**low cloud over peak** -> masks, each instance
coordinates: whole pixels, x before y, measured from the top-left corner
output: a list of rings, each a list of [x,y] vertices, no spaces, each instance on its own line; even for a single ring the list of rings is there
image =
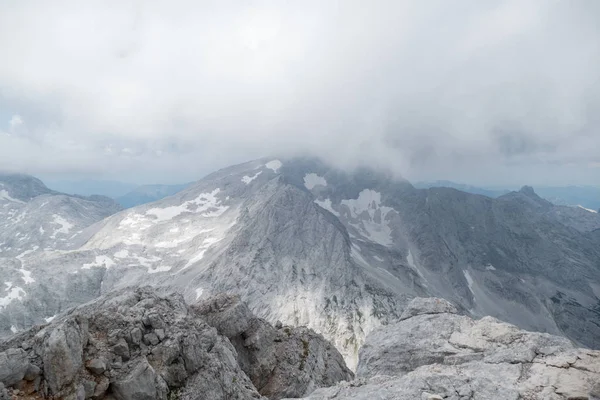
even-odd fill
[[[596,2],[492,1],[383,1],[305,2],[121,1],[97,2],[21,0],[0,5],[0,48],[4,49],[0,71],[0,170],[9,168],[34,173],[136,174],[167,179],[176,172],[187,181],[220,166],[270,154],[315,154],[340,165],[368,164],[387,166],[408,177],[506,182],[517,171],[528,171],[521,177],[535,183],[557,180],[591,184],[598,171],[600,142],[598,109],[600,105],[600,34],[596,19],[600,8]]]

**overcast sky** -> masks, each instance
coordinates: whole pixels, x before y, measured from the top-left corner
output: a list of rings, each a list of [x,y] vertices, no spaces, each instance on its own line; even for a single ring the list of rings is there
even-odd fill
[[[145,182],[182,182],[197,179],[214,169],[268,155],[315,154],[343,167],[366,164],[387,167],[410,179],[447,179],[478,184],[600,184],[600,0],[536,0],[296,1],[72,0],[0,0],[0,168],[50,177],[87,177]]]

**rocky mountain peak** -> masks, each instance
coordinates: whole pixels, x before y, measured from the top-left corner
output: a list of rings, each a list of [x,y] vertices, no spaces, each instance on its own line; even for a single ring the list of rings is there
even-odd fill
[[[537,197],[537,195],[534,190],[533,187],[526,185],[520,188],[519,192],[529,196],[533,196]]]
[[[0,173],[0,192],[5,191],[7,196],[20,201],[26,201],[43,194],[56,193],[45,186],[46,185],[40,180],[32,176],[24,174],[8,173]]]
[[[231,399],[246,400],[263,398],[261,393],[272,399],[307,395],[316,388],[337,383],[343,379],[352,379],[353,375],[346,367],[339,352],[319,335],[307,329],[281,326],[275,328],[252,315],[241,302],[227,300],[228,307],[212,307],[205,304],[223,304],[223,298],[210,299],[194,308],[190,308],[179,294],[159,295],[150,287],[117,291],[73,310],[44,326],[35,327],[0,343],[0,395],[8,396],[5,386],[15,400],[57,398],[72,400],[87,399],[140,400],[195,399]],[[227,332],[235,345],[227,338],[220,333]],[[209,325],[209,321],[216,324],[217,329]]]

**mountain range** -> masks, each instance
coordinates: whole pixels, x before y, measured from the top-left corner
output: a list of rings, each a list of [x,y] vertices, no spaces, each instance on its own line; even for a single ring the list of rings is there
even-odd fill
[[[115,201],[125,208],[130,208],[135,206],[152,202],[172,195],[182,190],[190,184],[178,184],[172,185],[154,184],[152,185],[145,185],[139,186],[124,195],[116,197]]]
[[[600,210],[600,186],[536,186],[536,193],[541,197],[557,205],[578,206],[586,208],[595,211]],[[443,180],[442,181],[426,182],[417,182],[413,185],[418,188],[447,187],[457,189],[468,193],[479,194],[495,198],[501,196],[510,192],[511,190],[494,188],[485,188]]]
[[[128,208],[158,200],[177,193],[190,184],[154,184],[140,185],[118,181],[102,180],[49,180],[48,185],[52,190],[77,196],[84,196],[97,195],[109,197],[113,199],[124,208]]]
[[[566,336],[579,346],[600,348],[600,215],[584,208],[557,206],[539,197],[529,186],[494,198],[444,188],[420,189],[393,175],[365,168],[346,173],[316,159],[261,159],[215,172],[170,197],[124,210],[109,199],[68,196],[48,190],[40,181],[24,176],[3,177],[0,204],[3,222],[16,232],[0,239],[0,334],[6,336],[52,319],[76,305],[86,302],[112,290],[142,284],[154,285],[161,292],[180,292],[189,303],[221,293],[239,294],[255,315],[272,323],[279,321],[293,326],[306,325],[330,340],[340,351],[351,369],[357,366],[359,349],[370,331],[398,320],[411,298],[437,296],[451,301],[462,312],[475,318],[490,315],[526,329]],[[15,236],[21,226],[26,239]]]

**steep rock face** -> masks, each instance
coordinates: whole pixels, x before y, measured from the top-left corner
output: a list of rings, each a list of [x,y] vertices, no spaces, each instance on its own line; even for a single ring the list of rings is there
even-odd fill
[[[205,322],[200,313],[189,308],[180,295],[160,296],[147,287],[133,290],[123,289],[75,309],[45,326],[38,326],[0,343],[0,383],[10,388],[14,399],[45,398],[137,400],[172,399],[255,399],[262,398],[238,363],[238,354],[230,341]],[[260,351],[272,355],[277,362],[271,366],[284,373],[252,368],[254,380],[272,383],[268,392],[271,398],[278,399],[285,395],[300,396],[326,384],[331,385],[351,376],[338,352],[314,332],[301,331],[300,337],[308,337],[315,362],[305,360],[304,372],[296,376],[285,367],[292,366],[298,370],[302,355],[299,349],[280,347],[275,329],[248,313],[246,317],[249,323],[262,323],[260,333],[272,334],[260,340]],[[322,363],[340,363],[334,366],[322,368]],[[257,343],[246,343],[253,348]]]
[[[353,379],[353,374],[346,366],[340,353],[321,336],[308,329],[291,327],[280,324],[275,328],[262,319],[254,317],[246,305],[236,296],[220,295],[194,306],[194,310],[206,318],[208,323],[217,328],[219,333],[229,338],[237,351],[239,364],[261,394],[272,399],[295,396],[302,396],[311,392],[316,388],[330,386],[342,380],[346,381]]]
[[[226,250],[207,267],[182,273],[182,277],[192,276],[193,293],[230,292],[239,293],[255,314],[272,322],[279,320],[293,326],[305,325],[322,333],[338,347],[353,368],[356,364],[358,348],[369,331],[383,322],[395,319],[413,291],[411,286],[385,277],[385,271],[360,264],[353,255],[353,246],[343,226],[329,213],[315,206],[312,196],[279,177],[263,186],[255,197],[245,202],[237,223],[229,232],[231,240]]]
[[[311,400],[352,399],[380,399],[384,400],[435,399],[504,399],[558,400],[571,399],[599,399],[597,384],[600,380],[600,352],[576,348],[565,338],[544,334],[523,331],[514,326],[489,317],[478,320],[455,314],[452,306],[442,299],[430,300],[415,299],[410,307],[414,312],[403,321],[378,329],[369,336],[361,351],[356,381],[339,384],[335,387],[318,390],[306,398]]]

